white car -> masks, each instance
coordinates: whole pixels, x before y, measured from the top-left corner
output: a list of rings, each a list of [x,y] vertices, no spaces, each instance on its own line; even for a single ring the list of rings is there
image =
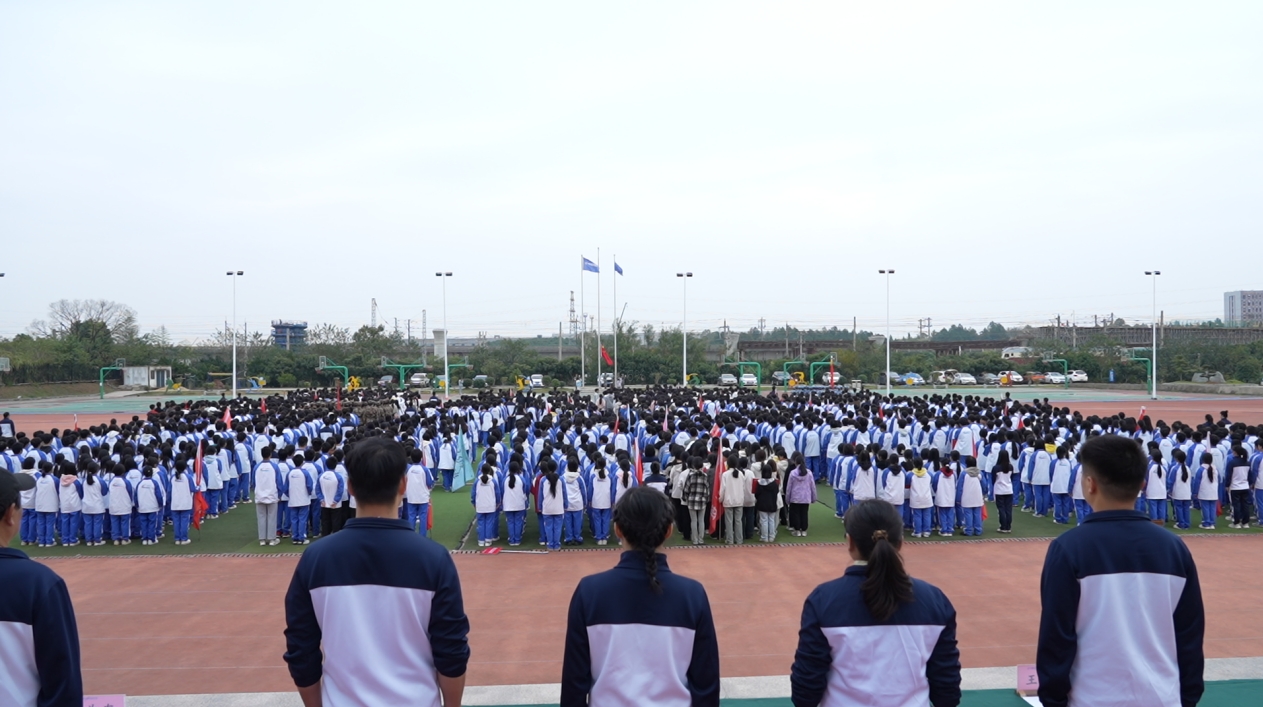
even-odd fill
[[[752,373],[743,373],[740,377],[740,386],[753,386],[757,387],[759,383],[758,377]]]
[[[1024,382],[1024,377],[1016,371],[1000,371],[999,375],[1002,379],[1007,378],[1011,384],[1020,384]]]
[[[959,385],[977,385],[977,380],[973,375],[966,372],[958,372],[960,371],[954,373],[951,380],[952,384]]]
[[[409,386],[415,388],[421,388],[428,387],[430,384],[428,374],[421,372],[411,374],[409,381]]]
[[[730,373],[724,373],[719,376],[719,385],[723,385],[730,386],[737,385],[738,381],[737,377]]]
[[[532,374],[529,379],[529,384],[531,388],[536,388],[541,389],[545,387],[545,380],[543,374]]]
[[[1047,372],[1045,375],[1046,382],[1052,384],[1064,384],[1068,381],[1066,375],[1060,372],[1054,372]]]
[[[1072,370],[1069,374],[1069,379],[1071,383],[1084,383],[1089,382],[1089,376],[1084,370]]]
[[[826,385],[835,385],[841,382],[842,377],[840,373],[835,371],[830,373],[826,371],[822,375],[822,383]]]

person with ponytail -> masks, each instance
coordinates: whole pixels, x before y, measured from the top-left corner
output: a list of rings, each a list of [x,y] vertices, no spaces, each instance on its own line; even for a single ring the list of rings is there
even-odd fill
[[[798,707],[826,704],[918,705],[954,707],[961,699],[961,667],[956,638],[956,612],[950,600],[936,587],[907,575],[900,553],[904,526],[899,512],[886,501],[875,499],[852,504],[844,518],[852,564],[840,578],[819,585],[805,600],[797,649],[791,672],[792,701]]]
[[[100,546],[105,545],[103,538],[105,516],[108,491],[104,483],[97,476],[100,466],[85,455],[81,455],[80,460],[83,465],[82,498],[82,528],[86,546]]]
[[[508,472],[503,483],[502,505],[506,520],[508,535],[508,542],[511,547],[515,547],[521,544],[525,521],[526,511],[530,501],[530,491],[529,484],[522,472],[522,466],[520,461],[515,458],[509,462]]]
[[[549,459],[540,463],[545,471],[538,479],[538,491],[536,497],[536,509],[540,519],[540,542],[550,550],[559,550],[561,546],[561,535],[563,518],[565,510],[564,485],[557,473],[558,465],[555,460]]]
[[[1189,530],[1190,524],[1192,489],[1192,475],[1187,465],[1185,451],[1175,447],[1172,451],[1172,461],[1167,473],[1168,496],[1171,500],[1175,525],[1176,529]]]
[[[197,490],[193,475],[188,472],[188,461],[182,457],[175,460],[174,465],[174,472],[171,479],[168,502],[172,514],[174,541],[176,545],[190,545],[189,532],[195,495]]]
[[[594,472],[591,476],[587,491],[588,495],[587,502],[590,526],[597,545],[607,545],[609,536],[612,512],[617,496],[617,485],[620,483],[616,477],[607,473],[605,458],[598,456],[594,461]]]
[[[498,517],[497,512],[500,507],[502,492],[499,482],[494,475],[494,471],[490,464],[482,464],[480,475],[471,486],[471,502],[476,512],[477,530],[479,547],[489,547],[498,535]]]
[[[561,689],[560,707],[640,704],[671,707],[718,707],[720,682],[718,644],[707,594],[700,582],[672,573],[661,549],[673,533],[675,510],[669,498],[656,490],[644,486],[627,489],[613,510],[614,530],[624,549],[615,568],[583,578],[575,589],[569,609]]]
[[[1219,498],[1220,478],[1215,469],[1213,462],[1213,455],[1209,452],[1202,452],[1200,459],[1200,466],[1194,476],[1191,489],[1193,497],[1197,499],[1202,518],[1200,529],[1215,529]]]

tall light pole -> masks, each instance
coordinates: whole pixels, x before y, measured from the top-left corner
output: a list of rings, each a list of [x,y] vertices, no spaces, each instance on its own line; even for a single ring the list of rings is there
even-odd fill
[[[688,279],[693,277],[693,272],[679,272],[676,277],[682,278],[683,288],[683,321],[682,325],[683,345],[682,386],[687,386],[688,373],[687,370],[687,283]]]
[[[244,275],[243,271],[238,270],[236,271],[229,271],[225,274],[232,278],[233,287],[232,322],[232,383],[231,387],[233,400],[237,398],[238,394],[237,365],[236,295],[236,286],[237,278]]]
[[[890,276],[895,273],[895,269],[880,269],[878,273],[886,276],[886,330],[885,334],[886,344],[886,356],[884,377],[886,381],[886,394],[888,397],[891,393],[891,372],[890,368],[891,364],[890,359],[891,355],[890,308]]]
[[[436,277],[440,277],[442,282],[443,319],[444,337],[444,348],[443,352],[444,364],[444,380],[445,400],[450,401],[450,391],[451,387],[450,372],[450,362],[448,354],[450,335],[446,318],[446,279],[452,277],[452,272],[436,272]]]
[[[1152,277],[1153,289],[1152,287],[1153,295],[1152,303],[1153,308],[1152,333],[1151,366],[1151,398],[1157,401],[1157,373],[1158,351],[1157,329],[1158,321],[1156,302],[1156,289],[1157,277],[1161,275],[1161,271],[1154,270],[1150,271],[1145,271],[1145,275]]]

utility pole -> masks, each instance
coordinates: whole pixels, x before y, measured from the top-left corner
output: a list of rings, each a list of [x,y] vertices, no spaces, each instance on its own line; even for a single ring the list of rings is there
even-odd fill
[[[563,327],[563,323],[559,321],[558,340],[558,362],[562,361],[562,349]]]
[[[803,360],[804,358],[803,332],[799,331],[799,359]]]
[[[765,335],[766,319],[761,317],[758,321],[759,325],[760,337],[761,339]]]
[[[787,360],[789,356],[789,325],[787,321],[784,328],[785,338],[784,355]]]
[[[371,316],[370,325],[373,329],[377,327],[377,304],[375,298],[371,298]]]
[[[853,347],[853,351],[857,351],[857,343],[858,339],[857,328],[857,316],[853,316],[852,339]]]

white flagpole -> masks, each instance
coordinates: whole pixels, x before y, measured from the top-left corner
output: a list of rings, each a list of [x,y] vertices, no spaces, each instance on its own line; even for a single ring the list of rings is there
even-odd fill
[[[614,385],[618,385],[619,381],[619,320],[621,317],[615,315],[614,320]],[[614,311],[619,312],[619,254],[614,253]]]
[[[596,359],[596,366],[597,384],[599,387],[601,374],[602,352],[603,348],[601,338],[602,333],[601,324],[601,298],[600,275],[600,250],[598,247],[596,260],[597,270],[597,297],[596,330],[597,336],[596,341],[598,348]]]
[[[586,343],[586,316],[584,288],[585,279],[584,274],[584,259],[581,254],[581,314],[580,312],[581,324],[579,333],[581,349],[581,379],[586,385],[586,357],[585,353]]]

